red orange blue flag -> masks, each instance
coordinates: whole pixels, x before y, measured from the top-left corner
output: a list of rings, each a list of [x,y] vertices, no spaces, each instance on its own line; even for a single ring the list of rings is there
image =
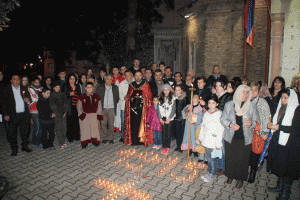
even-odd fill
[[[254,18],[255,4],[255,0],[247,0],[247,3],[245,5],[245,23],[246,39],[246,43],[248,43],[253,49],[254,41]]]

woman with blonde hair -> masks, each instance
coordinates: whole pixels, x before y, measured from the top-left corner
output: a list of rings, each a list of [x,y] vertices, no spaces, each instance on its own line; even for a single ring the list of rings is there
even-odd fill
[[[225,147],[225,170],[226,168],[225,174],[228,178],[228,179],[226,184],[229,188],[234,178],[238,181],[234,189],[234,193],[238,191],[243,187],[243,182],[247,180],[248,175],[248,171],[249,161],[251,151],[253,135],[253,130],[255,127],[257,120],[259,123],[259,119],[256,106],[255,104],[251,102],[251,96],[250,87],[246,85],[240,85],[237,89],[233,97],[233,100],[226,103],[224,110],[221,117],[221,122],[225,129],[224,133]]]

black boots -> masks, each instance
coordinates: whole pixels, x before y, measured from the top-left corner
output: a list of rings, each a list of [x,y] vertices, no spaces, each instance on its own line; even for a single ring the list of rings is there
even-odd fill
[[[268,191],[275,193],[279,193],[281,191],[283,183],[282,178],[278,177],[277,184],[277,186],[272,188],[270,187],[267,188]]]
[[[291,185],[283,183],[282,185],[282,189],[278,198],[276,199],[279,200],[286,200],[290,199],[291,190],[292,184]]]
[[[249,183],[253,183],[255,180],[256,175],[258,168],[256,167],[251,166],[251,169],[248,181]]]
[[[13,147],[12,150],[11,156],[17,156],[18,151],[18,147]]]

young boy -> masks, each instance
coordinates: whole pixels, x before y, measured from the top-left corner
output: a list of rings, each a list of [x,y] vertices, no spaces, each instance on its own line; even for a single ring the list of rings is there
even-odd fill
[[[69,106],[67,98],[65,94],[66,93],[64,93],[60,91],[60,82],[56,81],[53,85],[53,91],[50,97],[50,107],[53,111],[56,117],[54,118],[55,132],[61,149],[64,149],[66,146],[65,140],[66,138],[66,115]]]
[[[102,109],[101,103],[100,96],[95,93],[94,92],[94,88],[93,83],[87,82],[85,87],[86,91],[87,92],[81,95],[77,104],[78,115],[80,120],[81,140],[82,149],[85,149],[88,145],[89,143],[93,143],[93,145],[98,146],[100,145],[100,138],[98,126],[98,119],[99,121],[103,120]]]
[[[42,141],[43,149],[45,149],[53,147],[53,143],[55,138],[54,128],[53,123],[54,123],[53,118],[55,118],[55,115],[50,107],[50,98],[49,100],[50,94],[50,89],[46,87],[42,90],[42,95],[37,103],[37,107],[39,114],[38,119],[39,117],[39,122],[41,129],[41,137]],[[48,131],[49,133],[49,138],[48,135]]]

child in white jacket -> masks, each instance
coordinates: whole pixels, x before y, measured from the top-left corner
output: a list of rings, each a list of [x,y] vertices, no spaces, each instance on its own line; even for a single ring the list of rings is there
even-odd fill
[[[206,149],[205,155],[208,160],[208,173],[205,175],[201,177],[204,181],[204,182],[208,182],[212,181],[215,177],[216,171],[218,164],[218,159],[223,157],[222,156],[222,150],[221,152],[223,134],[224,132],[224,128],[220,121],[221,115],[222,115],[222,111],[218,109],[217,110],[218,103],[219,105],[218,97],[214,95],[209,98],[208,99],[208,104],[209,110],[204,114],[203,119],[203,120],[200,126],[200,130],[199,139],[201,143]]]

